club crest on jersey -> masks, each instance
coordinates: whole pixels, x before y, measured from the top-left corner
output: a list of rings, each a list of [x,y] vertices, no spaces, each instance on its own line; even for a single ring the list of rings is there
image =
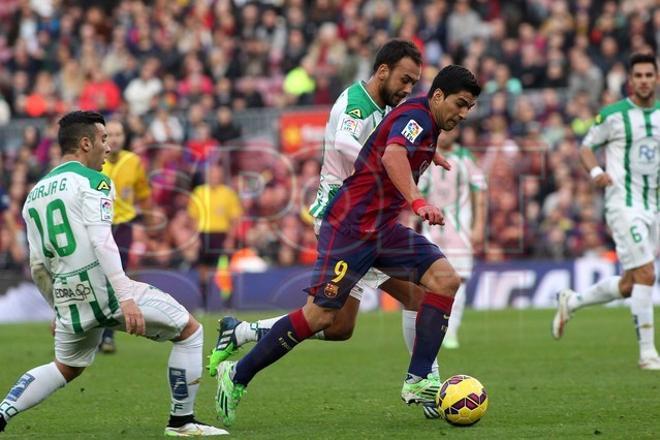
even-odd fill
[[[113,218],[112,200],[105,198],[100,198],[100,212],[101,220],[107,222],[112,222]]]
[[[401,133],[404,137],[412,143],[414,143],[418,136],[422,133],[423,129],[414,119],[411,119],[404,128]]]
[[[338,286],[335,284],[331,283],[327,283],[325,287],[324,292],[325,296],[329,298],[333,298],[337,296],[338,292]]]

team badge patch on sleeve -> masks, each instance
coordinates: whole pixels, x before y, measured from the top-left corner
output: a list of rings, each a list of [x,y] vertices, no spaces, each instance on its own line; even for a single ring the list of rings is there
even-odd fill
[[[362,125],[360,121],[349,116],[343,116],[340,126],[340,130],[348,133],[355,137],[359,136],[361,129]]]
[[[411,119],[404,128],[401,133],[404,137],[412,143],[414,143],[423,130],[423,128],[413,119]]]
[[[101,220],[107,222],[111,223],[113,219],[113,215],[112,202],[110,199],[104,198],[100,198],[100,210]]]

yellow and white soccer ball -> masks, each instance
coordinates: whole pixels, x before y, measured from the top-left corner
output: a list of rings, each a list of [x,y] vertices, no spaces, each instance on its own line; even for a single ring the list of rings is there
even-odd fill
[[[486,391],[482,384],[476,379],[470,376],[464,375],[455,375],[444,381],[436,396],[436,405],[441,416],[450,424],[460,426],[467,426],[472,425],[479,421],[487,411],[488,405],[488,396]]]

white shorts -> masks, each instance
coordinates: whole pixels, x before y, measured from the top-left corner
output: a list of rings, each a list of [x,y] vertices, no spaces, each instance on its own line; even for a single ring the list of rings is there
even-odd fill
[[[171,296],[152,286],[135,300],[145,319],[145,337],[158,341],[167,341],[176,338],[187,324],[190,318],[189,312]],[[64,365],[75,367],[87,367],[93,362],[98,347],[101,341],[102,335],[104,329],[100,327],[90,329],[82,333],[76,334],[73,329],[63,325],[57,320],[55,334],[55,358]],[[125,332],[125,320],[120,308],[112,317],[120,323],[112,329]]]
[[[349,295],[359,301],[363,300],[362,299],[364,289],[377,290],[381,284],[388,280],[390,277],[378,269],[372,267],[357,283],[352,289]],[[314,229],[315,233],[318,237],[322,221],[322,219],[316,218],[314,220]]]
[[[472,245],[470,241],[470,231],[457,231],[452,221],[446,221],[444,226],[432,226],[424,234],[429,240],[437,245],[460,277],[467,280],[472,274],[474,262]]]
[[[624,270],[628,270],[640,267],[654,260],[659,247],[660,225],[657,213],[620,207],[606,209],[606,220],[612,234],[618,258]]]

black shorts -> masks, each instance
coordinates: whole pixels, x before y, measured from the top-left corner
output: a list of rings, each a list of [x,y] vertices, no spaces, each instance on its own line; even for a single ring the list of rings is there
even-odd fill
[[[206,266],[216,266],[219,256],[228,254],[225,248],[225,242],[227,235],[226,233],[200,233],[200,247],[198,259],[198,262]]]
[[[324,220],[320,229],[318,245],[318,257],[314,268],[310,287],[305,290],[311,295],[315,296],[314,301],[318,306],[338,309],[342,307],[349,295],[352,288],[367,272],[371,267],[375,267],[391,277],[408,281],[418,284],[427,269],[437,260],[445,257],[438,247],[423,236],[398,223],[391,227],[378,232],[376,236],[368,240],[361,240],[340,232]]]

